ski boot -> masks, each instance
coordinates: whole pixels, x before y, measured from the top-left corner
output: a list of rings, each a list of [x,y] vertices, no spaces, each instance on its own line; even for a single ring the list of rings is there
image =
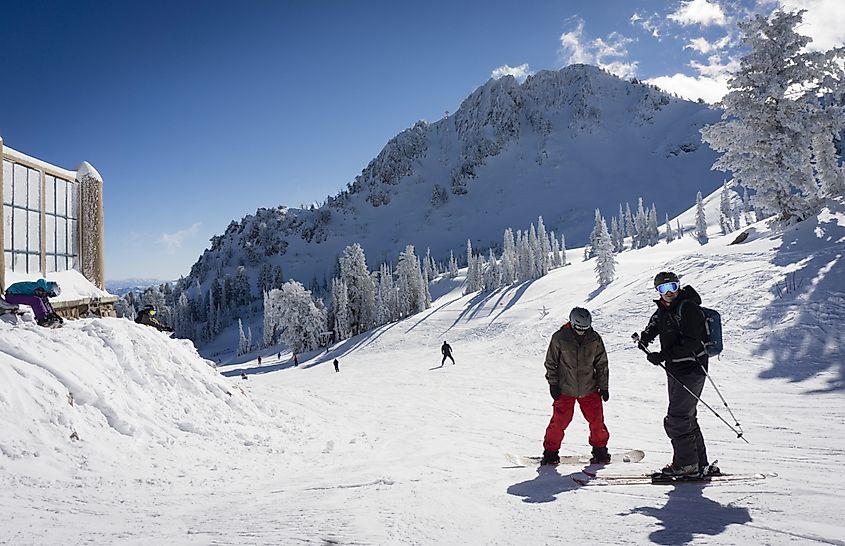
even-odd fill
[[[541,466],[546,465],[556,466],[556,465],[560,464],[560,459],[558,451],[544,450],[542,458],[540,462]]]
[[[593,447],[592,452],[592,456],[590,460],[590,464],[607,464],[611,462],[611,457],[608,451],[607,447]]]

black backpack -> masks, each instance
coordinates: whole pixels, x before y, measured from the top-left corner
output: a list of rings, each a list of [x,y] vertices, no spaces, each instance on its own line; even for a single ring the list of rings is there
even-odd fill
[[[719,312],[713,309],[700,306],[704,318],[706,334],[706,339],[702,341],[705,350],[709,357],[717,356],[722,352],[723,346],[721,316]],[[678,324],[680,327],[681,311],[686,300],[682,300],[679,304],[676,310]]]

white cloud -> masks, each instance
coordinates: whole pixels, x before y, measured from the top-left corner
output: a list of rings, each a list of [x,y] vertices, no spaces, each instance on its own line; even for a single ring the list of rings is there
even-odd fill
[[[579,20],[576,29],[571,32],[562,34],[560,38],[561,46],[560,52],[562,64],[566,65],[579,63],[596,65],[620,77],[625,78],[633,77],[636,73],[638,62],[626,60],[628,55],[627,46],[632,40],[616,32],[611,33],[604,39],[600,38],[590,41],[584,40],[584,20]]]
[[[845,3],[841,0],[778,0],[778,6],[785,11],[795,11],[806,8],[802,25],[797,29],[799,33],[814,38],[807,48],[811,50],[827,50],[845,44]]]
[[[162,233],[158,241],[166,248],[168,254],[174,254],[182,245],[185,239],[196,235],[201,224],[199,223],[193,223],[190,227],[171,233]]]
[[[699,76],[695,77],[679,73],[669,76],[662,76],[645,80],[646,82],[654,85],[670,93],[674,93],[683,98],[690,100],[696,100],[700,98],[709,103],[714,103],[719,101],[728,91],[727,84],[727,78],[722,79]]]
[[[512,67],[506,64],[493,70],[491,77],[495,79],[498,79],[504,76],[509,75],[513,76],[517,81],[522,82],[531,74],[529,68],[529,64],[523,64],[516,67]]]
[[[724,48],[730,44],[730,37],[726,36],[721,39],[714,42],[711,42],[702,37],[691,39],[688,44],[684,46],[684,49],[691,49],[703,54],[707,54]]]
[[[660,19],[658,15],[654,14],[646,18],[642,15],[638,13],[634,13],[629,20],[632,25],[641,27],[651,34],[652,37],[660,40],[662,35],[659,23]]]
[[[669,14],[668,18],[684,26],[694,25],[707,26],[713,25],[720,26],[724,26],[729,22],[724,12],[718,2],[710,2],[707,0],[692,0],[687,2],[682,2],[681,6],[674,12]]]

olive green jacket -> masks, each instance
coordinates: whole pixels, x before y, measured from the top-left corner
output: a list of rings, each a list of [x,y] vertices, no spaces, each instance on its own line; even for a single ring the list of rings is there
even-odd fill
[[[569,322],[552,335],[545,359],[546,378],[550,385],[559,384],[562,394],[575,397],[582,397],[598,390],[608,390],[609,371],[607,354],[601,337],[591,328],[581,337],[574,332]]]

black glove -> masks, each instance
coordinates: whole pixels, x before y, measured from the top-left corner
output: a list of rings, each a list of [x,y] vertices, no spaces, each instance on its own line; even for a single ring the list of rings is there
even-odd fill
[[[605,389],[599,389],[599,393],[603,401],[606,402],[608,401],[610,397],[609,390]]]
[[[658,365],[665,361],[665,357],[662,352],[652,352],[647,355],[647,360],[654,365]]]
[[[551,396],[554,400],[558,400],[560,397],[562,393],[559,385],[557,384],[550,384],[549,387],[550,392]]]

